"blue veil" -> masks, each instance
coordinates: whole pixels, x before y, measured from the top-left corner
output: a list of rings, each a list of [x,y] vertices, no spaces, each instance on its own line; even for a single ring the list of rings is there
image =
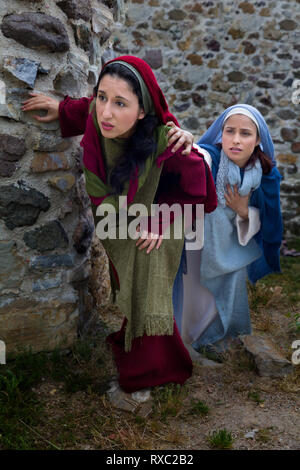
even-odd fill
[[[270,173],[263,175],[260,187],[251,194],[250,204],[259,208],[260,213],[261,227],[260,231],[255,236],[255,240],[261,248],[263,253],[261,257],[248,266],[248,278],[253,283],[264,276],[273,272],[280,272],[280,248],[282,240],[283,228],[280,204],[280,182],[282,178],[276,167],[275,155],[273,142],[267,125],[264,118],[258,110],[251,105],[243,104],[237,104],[226,109],[222,113],[208,129],[200,139],[197,144],[209,151],[213,161],[212,173],[215,179],[219,164],[220,156],[220,151],[215,145],[221,142],[222,131],[222,127],[227,114],[232,110],[236,108],[243,108],[253,114],[259,126],[260,141],[260,146],[263,152],[272,159],[273,167]]]
[[[208,144],[214,145],[221,142],[222,128],[225,119],[227,114],[232,110],[236,108],[243,108],[247,110],[253,114],[259,125],[259,129],[260,137],[261,141],[260,146],[263,152],[271,158],[274,166],[276,165],[274,153],[274,147],[273,143],[268,127],[264,118],[260,112],[254,107],[250,105],[244,104],[237,104],[230,107],[223,111],[223,112],[209,128],[200,139],[197,145]]]

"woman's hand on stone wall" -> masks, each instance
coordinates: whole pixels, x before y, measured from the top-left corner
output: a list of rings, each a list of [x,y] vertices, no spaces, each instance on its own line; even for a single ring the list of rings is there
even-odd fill
[[[46,95],[38,93],[30,93],[31,98],[23,102],[22,111],[27,111],[38,110],[42,109],[47,111],[47,114],[44,116],[40,116],[36,115],[32,117],[41,122],[50,122],[58,119],[59,115],[59,101]]]
[[[169,146],[175,143],[175,144],[172,149],[174,153],[183,145],[185,146],[185,150],[181,151],[183,155],[189,155],[191,151],[193,145],[194,139],[193,135],[189,132],[182,129],[178,127],[171,121],[167,123],[167,126],[172,127],[169,131],[167,135],[168,139],[168,146]]]

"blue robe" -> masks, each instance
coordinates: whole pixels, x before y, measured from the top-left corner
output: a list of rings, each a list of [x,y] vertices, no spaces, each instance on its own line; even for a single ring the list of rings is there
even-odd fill
[[[280,196],[279,189],[281,176],[275,166],[268,175],[262,175],[261,186],[252,193],[249,204],[259,209],[261,227],[258,233],[244,247],[239,244],[236,227],[234,223],[236,213],[229,208],[218,207],[214,212],[205,215],[204,234],[204,245],[199,273],[201,284],[213,294],[218,312],[216,319],[201,335],[193,345],[196,349],[205,345],[219,343],[219,349],[226,347],[226,339],[240,335],[251,333],[251,325],[246,284],[247,278],[253,283],[264,276],[272,272],[280,272],[279,252],[282,238],[282,221],[280,207]],[[182,318],[182,299],[183,293],[181,277],[183,272],[179,272],[175,282],[177,297],[175,301],[175,318],[180,329]],[[215,182],[220,160],[220,149],[216,146],[201,143],[202,148],[206,149],[212,157],[212,173]]]

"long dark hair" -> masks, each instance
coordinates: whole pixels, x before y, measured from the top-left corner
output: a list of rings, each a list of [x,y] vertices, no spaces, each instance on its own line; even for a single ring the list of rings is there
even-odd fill
[[[118,160],[115,166],[109,176],[109,182],[115,194],[121,194],[124,188],[125,183],[135,176],[136,168],[139,176],[144,170],[146,160],[150,155],[156,151],[157,143],[154,138],[154,130],[158,124],[158,117],[148,114],[142,119],[138,120],[135,130],[132,136],[127,139],[127,144],[122,155]],[[112,62],[105,67],[100,74],[97,84],[94,89],[94,95],[97,96],[99,84],[104,75],[116,76],[126,81],[138,98],[139,105],[143,109],[143,103],[142,94],[139,82],[133,72],[124,65]]]
[[[261,164],[263,174],[267,174],[271,172],[273,166],[271,158],[266,155],[261,149],[259,145],[257,145],[254,149],[253,153],[252,154],[247,163],[248,164],[252,164],[250,165],[254,166],[256,160],[259,159]]]

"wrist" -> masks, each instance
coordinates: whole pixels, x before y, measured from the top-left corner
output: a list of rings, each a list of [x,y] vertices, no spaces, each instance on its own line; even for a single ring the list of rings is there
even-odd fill
[[[243,220],[247,220],[249,218],[249,214],[248,209],[247,207],[246,209],[242,210],[239,211],[238,214]]]

